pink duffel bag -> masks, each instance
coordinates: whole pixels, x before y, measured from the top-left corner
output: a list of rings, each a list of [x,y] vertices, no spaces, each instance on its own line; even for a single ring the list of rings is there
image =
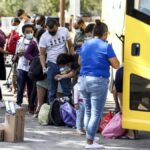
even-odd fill
[[[118,112],[120,113],[115,114],[108,124],[106,126],[102,132],[101,134],[106,138],[117,138],[123,135],[124,135],[125,131],[126,130],[122,128],[122,113]]]

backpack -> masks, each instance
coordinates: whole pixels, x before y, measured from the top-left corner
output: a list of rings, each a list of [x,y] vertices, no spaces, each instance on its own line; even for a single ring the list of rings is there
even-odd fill
[[[62,105],[61,104],[60,110],[62,119],[67,126],[71,127],[75,127],[76,125],[76,112],[74,108],[67,102],[65,103]]]
[[[41,125],[48,125],[49,123],[49,115],[50,109],[50,105],[46,104],[43,104],[41,107],[41,108],[38,115],[38,121],[40,124]]]
[[[59,99],[58,98],[56,99],[52,102],[50,111],[49,116],[49,121],[50,123],[48,124],[52,124],[58,126],[64,126],[65,124],[62,119],[61,117],[60,110],[60,106],[64,103]]]
[[[7,51],[14,55],[15,55],[16,51],[16,49],[17,43],[20,38],[19,34],[14,30],[12,30],[9,38],[7,44]]]
[[[46,74],[43,74],[43,71],[42,66],[40,60],[38,56],[34,57],[30,65],[30,66],[28,74],[29,78],[34,81],[38,81],[43,80],[46,76]]]

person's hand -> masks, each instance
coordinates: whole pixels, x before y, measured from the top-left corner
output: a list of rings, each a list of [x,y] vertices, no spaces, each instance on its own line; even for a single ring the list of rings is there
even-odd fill
[[[63,79],[64,77],[65,79],[64,75],[61,75],[59,74],[54,77],[56,81],[57,79],[58,81]]]
[[[47,74],[48,70],[48,68],[44,67],[43,70],[43,74]]]
[[[12,60],[13,63],[18,62],[19,57],[16,55],[15,55]]]
[[[20,52],[16,54],[18,55],[17,56],[21,57],[22,56],[24,55],[24,52]]]
[[[78,110],[79,110],[79,104],[74,104],[75,109]]]

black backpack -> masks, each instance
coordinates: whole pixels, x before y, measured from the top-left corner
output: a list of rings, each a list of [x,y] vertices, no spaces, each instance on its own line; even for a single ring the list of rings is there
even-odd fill
[[[50,107],[49,120],[49,124],[51,125],[60,126],[64,126],[65,124],[62,119],[61,117],[60,108],[61,105],[65,103],[61,101],[61,100],[57,98],[51,103]]]
[[[43,80],[46,76],[46,74],[43,74],[42,66],[40,60],[41,59],[37,56],[35,57],[34,57],[30,65],[30,66],[28,74],[29,78],[34,81],[38,81]]]

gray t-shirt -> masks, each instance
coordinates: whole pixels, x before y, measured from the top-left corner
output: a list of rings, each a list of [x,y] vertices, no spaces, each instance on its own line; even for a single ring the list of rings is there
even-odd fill
[[[56,63],[57,58],[59,54],[66,53],[67,51],[66,42],[71,39],[68,29],[64,27],[59,27],[57,32],[55,36],[51,36],[48,31],[47,31],[42,35],[40,39],[39,46],[41,48],[46,48],[47,54],[47,61],[49,61],[55,63]]]

